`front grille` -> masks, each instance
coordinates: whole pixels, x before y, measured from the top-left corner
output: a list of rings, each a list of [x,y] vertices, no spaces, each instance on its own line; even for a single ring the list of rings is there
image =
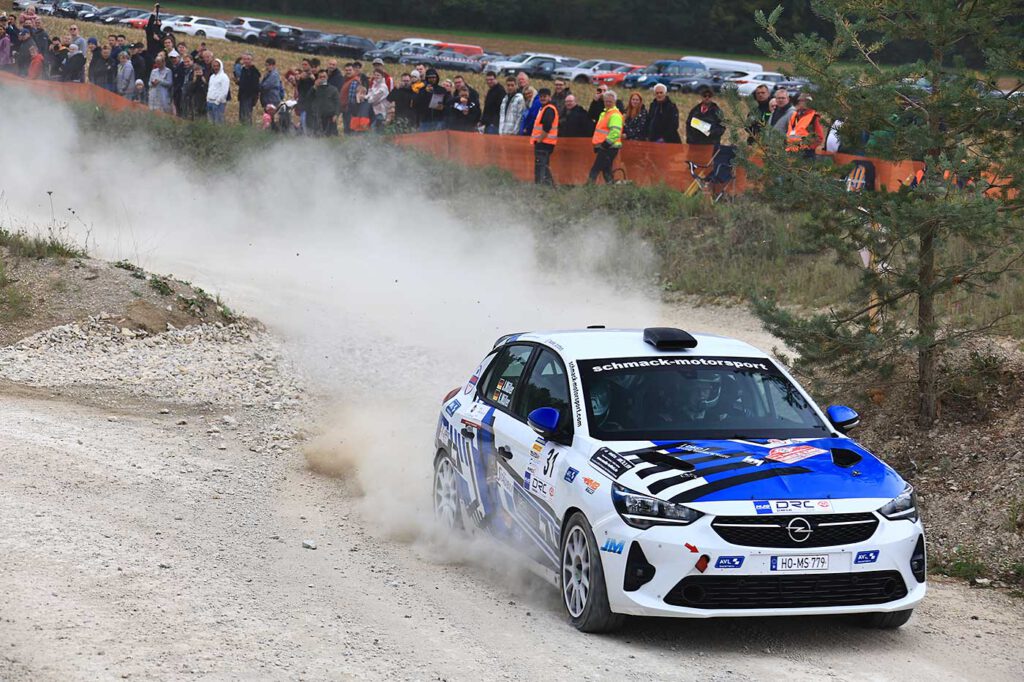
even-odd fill
[[[690,576],[681,580],[663,600],[671,605],[707,609],[742,609],[820,607],[882,604],[906,597],[907,590],[900,573],[896,571],[866,572],[834,574],[759,576]]]
[[[721,516],[714,519],[711,525],[720,537],[731,544],[754,547],[791,548],[805,548],[847,545],[865,541],[873,535],[879,523],[878,518],[871,512],[866,513],[793,516]],[[810,533],[797,533],[796,538],[806,537],[803,541],[796,541],[786,526],[795,519],[803,519],[810,528]]]

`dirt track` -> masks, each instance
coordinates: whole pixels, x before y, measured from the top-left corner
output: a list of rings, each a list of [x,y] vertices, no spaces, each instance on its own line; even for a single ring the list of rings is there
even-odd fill
[[[898,633],[859,630],[838,619],[699,621],[634,620],[616,636],[584,636],[566,626],[553,588],[513,570],[496,572],[473,562],[452,562],[453,552],[424,543],[408,544],[377,537],[352,483],[311,473],[298,453],[256,454],[229,437],[218,450],[208,432],[222,412],[178,409],[164,416],[156,404],[106,396],[103,402],[0,384],[0,518],[4,529],[0,539],[0,678],[7,680],[207,677],[315,679],[745,679],[1016,679],[1024,666],[1024,616],[1019,599],[938,581],[912,622]],[[240,430],[250,427],[246,413],[238,413]],[[316,550],[302,548],[304,539],[316,541]]]

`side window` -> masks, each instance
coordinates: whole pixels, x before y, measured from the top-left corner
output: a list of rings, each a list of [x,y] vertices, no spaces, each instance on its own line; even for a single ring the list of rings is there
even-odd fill
[[[509,410],[514,392],[520,383],[525,367],[528,362],[533,351],[533,347],[528,345],[510,345],[501,350],[491,364],[481,390],[482,399]]]
[[[571,408],[568,382],[564,366],[556,354],[549,350],[542,349],[526,381],[520,386],[514,414],[524,420],[531,411],[541,407],[552,407],[559,410],[561,415],[559,432],[571,433],[571,428],[562,428],[571,426]]]

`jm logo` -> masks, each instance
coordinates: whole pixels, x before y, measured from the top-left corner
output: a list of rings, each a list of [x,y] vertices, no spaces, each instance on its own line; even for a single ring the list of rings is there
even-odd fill
[[[624,541],[617,541],[609,538],[602,547],[601,551],[609,552],[619,554],[621,554],[624,548]]]

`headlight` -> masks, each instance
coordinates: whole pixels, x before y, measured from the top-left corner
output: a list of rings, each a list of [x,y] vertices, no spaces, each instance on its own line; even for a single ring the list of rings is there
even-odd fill
[[[645,529],[655,525],[688,525],[701,517],[703,513],[680,504],[666,502],[659,499],[638,493],[618,484],[614,483],[612,487],[612,498],[616,509],[625,522],[629,525],[636,528]]]
[[[908,484],[904,490],[894,499],[882,507],[878,509],[878,513],[891,520],[904,520],[917,521],[919,517],[917,505],[916,495],[912,486]]]

